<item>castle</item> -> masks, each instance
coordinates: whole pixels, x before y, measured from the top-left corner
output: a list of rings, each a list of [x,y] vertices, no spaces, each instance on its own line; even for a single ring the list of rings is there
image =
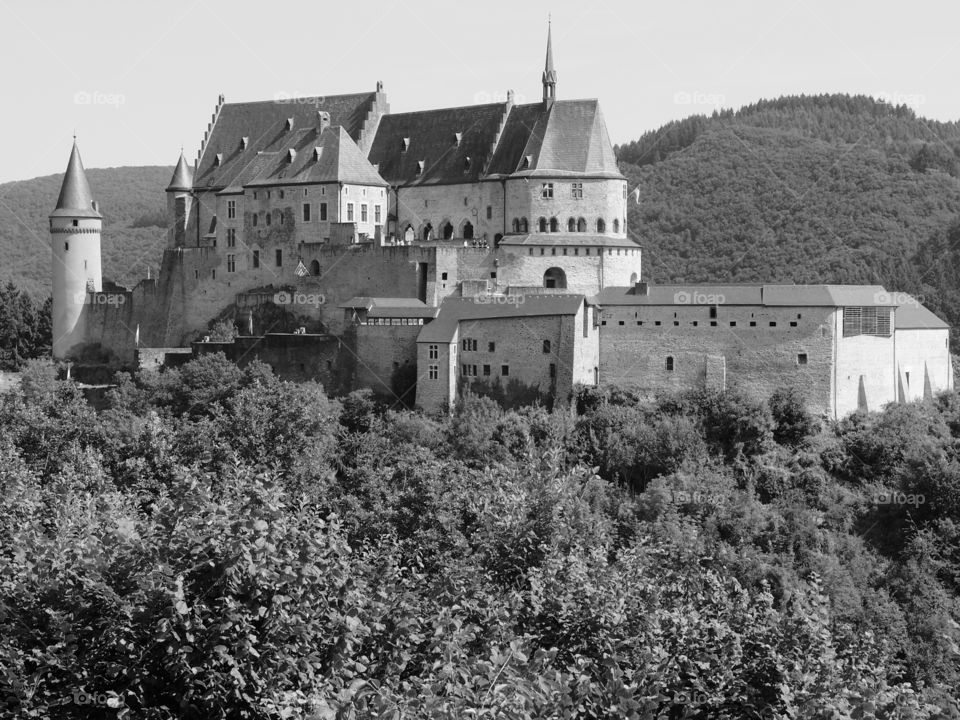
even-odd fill
[[[336,393],[363,386],[394,397],[415,386],[416,405],[426,408],[449,407],[464,388],[511,397],[566,398],[575,384],[624,383],[649,393],[691,387],[723,388],[735,385],[764,397],[784,385],[800,388],[814,411],[833,417],[953,389],[948,326],[912,298],[877,286],[653,286],[641,280],[641,249],[627,229],[628,180],[620,173],[597,100],[560,100],[549,29],[540,103],[517,104],[511,91],[503,102],[391,115],[381,82],[373,92],[234,104],[219,98],[192,167],[182,152],[166,193],[170,227],[159,274],[129,290],[103,283],[100,256],[100,218],[75,144],[52,218],[54,357],[126,366],[162,363],[189,347],[194,355],[219,350],[241,363],[259,357],[289,379],[317,379]],[[215,342],[209,330],[218,319],[236,323],[240,336]]]

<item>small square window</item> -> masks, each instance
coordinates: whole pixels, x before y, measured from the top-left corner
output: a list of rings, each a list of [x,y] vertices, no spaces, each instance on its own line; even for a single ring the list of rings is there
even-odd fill
[[[797,365],[807,365],[808,361],[808,357],[807,353],[799,353],[797,356]]]
[[[776,321],[770,321],[769,324],[770,327],[776,327],[777,325]]]
[[[496,346],[495,342],[488,342],[488,352],[495,352]]]
[[[501,368],[501,375],[504,376],[509,376],[509,365],[502,365]]]

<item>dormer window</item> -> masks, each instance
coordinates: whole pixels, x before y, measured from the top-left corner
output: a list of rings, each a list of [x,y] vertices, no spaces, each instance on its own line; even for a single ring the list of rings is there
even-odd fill
[[[466,156],[464,160],[464,172],[468,172],[471,168],[472,162],[472,160],[470,156]]]
[[[417,170],[416,175],[420,175],[423,173],[425,165],[425,161],[422,160],[417,162]]]
[[[247,149],[249,144],[249,137],[247,136],[242,136],[240,142],[240,150],[242,151]]]
[[[222,153],[217,153],[214,158],[214,161],[213,166],[216,167],[220,167],[222,163],[223,156]]]
[[[322,155],[323,149],[322,147],[315,147],[313,151],[313,161],[316,162],[320,160]]]
[[[456,132],[455,135],[455,142],[458,148],[460,144],[462,139],[462,133],[460,132]]]
[[[401,139],[401,147],[400,149],[401,153],[405,152],[409,149],[410,139],[409,137],[405,137]]]
[[[521,169],[529,169],[532,163],[532,155],[525,155],[523,161],[521,165]]]
[[[285,129],[286,131],[290,131],[293,129],[294,125],[294,118],[292,117],[288,117],[285,123]]]
[[[287,154],[287,162],[289,163],[293,163],[296,157],[296,150],[291,148],[292,149],[288,149]]]

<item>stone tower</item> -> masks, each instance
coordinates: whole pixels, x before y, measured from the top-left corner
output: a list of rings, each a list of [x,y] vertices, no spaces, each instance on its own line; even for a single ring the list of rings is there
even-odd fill
[[[101,258],[101,240],[102,218],[97,204],[93,200],[75,140],[56,207],[50,217],[53,295],[52,306],[52,352],[55,359],[69,359],[79,352],[84,341],[85,308],[90,299],[88,293],[102,291]]]
[[[193,173],[187,162],[182,150],[169,185],[166,189],[168,217],[172,220],[170,237],[168,243],[169,247],[184,247],[189,241],[189,231],[193,199],[192,191],[193,187]]]
[[[556,92],[557,74],[554,68],[552,52],[552,23],[548,23],[548,36],[544,71],[542,76],[543,92],[543,101],[546,109],[549,109],[553,104],[556,98]]]

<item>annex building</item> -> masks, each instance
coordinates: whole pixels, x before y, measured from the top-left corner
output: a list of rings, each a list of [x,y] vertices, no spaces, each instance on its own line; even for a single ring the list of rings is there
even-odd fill
[[[762,396],[789,384],[803,389],[813,409],[832,417],[953,388],[947,325],[908,296],[866,286],[653,286],[642,281],[641,228],[627,228],[628,185],[618,167],[598,100],[559,100],[549,31],[540,102],[517,104],[511,91],[503,102],[392,114],[381,82],[372,92],[243,103],[217,101],[193,164],[182,153],[166,192],[170,227],[159,273],[127,290],[102,280],[99,209],[93,199],[75,144],[51,224],[53,251],[55,358],[123,366],[156,362],[184,347],[196,353],[222,351],[242,363],[260,357],[287,378],[320,380],[334,393],[367,386],[387,396],[404,394],[415,383],[417,405],[430,409],[450,406],[464,388],[512,397],[566,399],[576,384],[624,383],[655,392],[688,387],[739,387]],[[211,341],[210,327],[222,320],[232,321],[240,334],[232,340]]]

